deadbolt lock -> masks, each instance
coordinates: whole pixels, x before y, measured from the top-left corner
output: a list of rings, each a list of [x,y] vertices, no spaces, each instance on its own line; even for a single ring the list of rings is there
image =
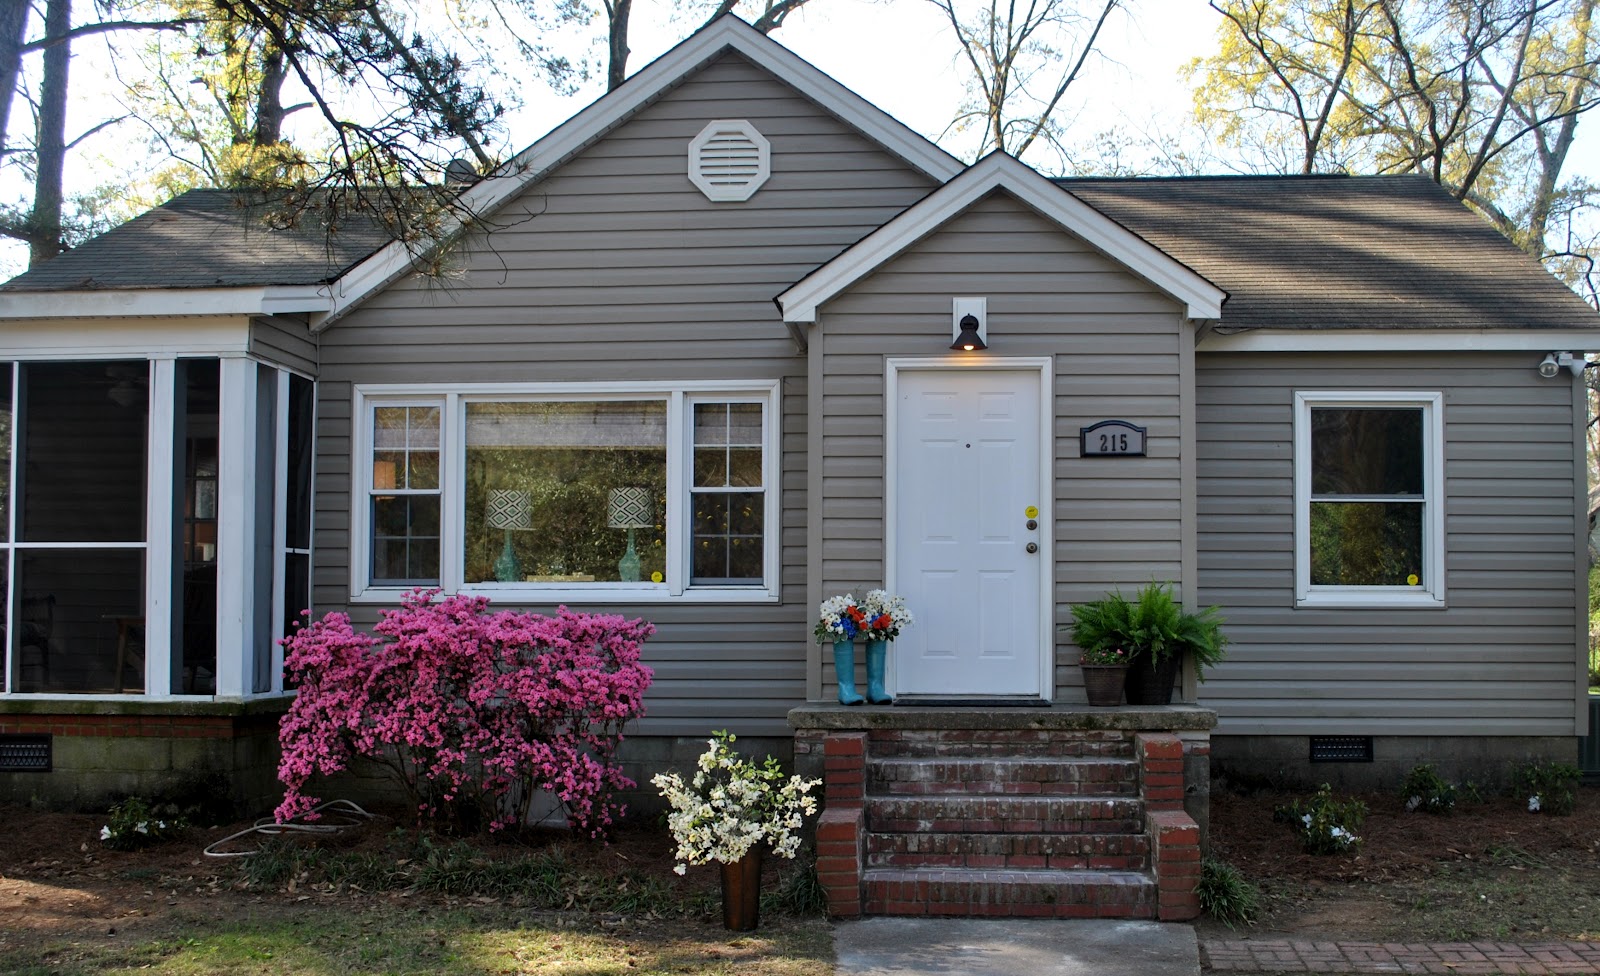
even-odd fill
[[[1026,528],[1029,530],[1036,530],[1038,526],[1037,520],[1033,519],[1029,519],[1026,523]]]

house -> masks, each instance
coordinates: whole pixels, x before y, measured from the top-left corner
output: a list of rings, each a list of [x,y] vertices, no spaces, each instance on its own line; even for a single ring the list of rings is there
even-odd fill
[[[1032,910],[1184,916],[1208,767],[1353,782],[1395,779],[1418,761],[1487,769],[1532,755],[1571,759],[1585,730],[1586,481],[1582,361],[1600,317],[1484,223],[1423,178],[1049,179],[1003,154],[966,166],[731,16],[700,31],[465,192],[490,219],[422,269],[404,247],[354,229],[270,230],[245,218],[229,193],[196,190],[0,287],[0,403],[6,411],[6,667],[0,721],[0,796],[80,801],[197,765],[232,771],[241,798],[271,794],[275,719],[284,706],[278,639],[301,607],[344,610],[366,625],[419,584],[541,610],[563,604],[649,617],[655,684],[629,746],[636,769],[688,761],[715,727],[829,772],[823,873],[843,914],[942,900],[999,910],[1008,897],[960,875],[891,874],[900,865],[1155,868],[1165,888],[1104,879],[1014,898]],[[1088,711],[1064,622],[1071,604],[1158,580],[1226,616],[1231,658],[1169,709]],[[1097,807],[1136,837],[1025,851],[951,839],[934,860],[886,823],[925,817],[930,757],[964,749],[996,791],[1035,794],[1033,820],[1066,823],[1093,782],[1130,796]],[[890,690],[925,708],[840,708],[831,661],[809,638],[823,597],[883,584],[907,597],[918,619],[891,651]],[[965,323],[982,341],[954,349]],[[1101,766],[1051,766],[1068,754]]]

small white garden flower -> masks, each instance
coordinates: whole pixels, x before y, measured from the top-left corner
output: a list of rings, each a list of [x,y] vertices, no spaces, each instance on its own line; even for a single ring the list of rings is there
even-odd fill
[[[148,824],[144,821],[140,821],[135,828],[136,832],[143,834],[148,834]]]
[[[109,840],[112,836],[112,832],[110,827],[107,825],[102,827],[100,834],[100,839],[103,841]]]
[[[687,865],[683,863],[678,863],[673,869],[675,873],[681,876],[686,874]]]
[[[1535,813],[1540,811],[1541,807],[1541,799],[1539,795],[1534,795],[1529,797],[1528,804],[1528,810]]]

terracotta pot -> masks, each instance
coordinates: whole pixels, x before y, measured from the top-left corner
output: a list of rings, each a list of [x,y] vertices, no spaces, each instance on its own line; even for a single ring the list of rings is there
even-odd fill
[[[1180,654],[1169,654],[1157,664],[1147,653],[1137,657],[1131,662],[1126,675],[1127,702],[1131,705],[1167,705],[1171,703],[1175,680],[1182,663]]]
[[[1083,676],[1086,695],[1091,706],[1114,707],[1122,703],[1128,667],[1124,665],[1085,665],[1080,665]]]
[[[758,851],[752,850],[738,861],[730,863],[720,863],[724,925],[728,929],[734,931],[752,931],[758,927],[759,919],[761,858]]]

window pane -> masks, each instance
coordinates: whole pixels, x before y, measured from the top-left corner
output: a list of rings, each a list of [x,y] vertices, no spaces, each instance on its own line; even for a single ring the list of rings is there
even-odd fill
[[[76,549],[18,553],[17,641],[13,651],[18,660],[17,692],[136,693],[144,691],[144,579],[145,553],[143,549],[91,550]]]
[[[691,584],[761,583],[763,576],[763,544],[764,494],[757,492],[715,493],[696,493],[692,497],[694,517],[691,545]]]
[[[374,496],[373,501],[372,523],[374,527],[371,576],[374,584],[436,584],[439,577],[439,497],[435,495],[416,496]]]
[[[593,402],[470,403],[466,405],[466,500],[465,581],[526,581],[576,584],[608,581],[665,580],[666,404],[659,401]]]
[[[1310,506],[1310,549],[1312,585],[1417,585],[1423,582],[1422,547],[1423,504],[1406,502],[1374,503],[1313,502]]]
[[[374,410],[374,453],[373,486],[380,489],[433,490],[438,488],[440,410],[435,407],[379,407]]]
[[[1415,408],[1315,408],[1311,410],[1312,494],[1419,495],[1423,494],[1423,410]]]
[[[148,396],[148,364],[143,360],[126,362],[60,363],[32,363],[22,366],[23,386],[21,539],[25,541],[131,542],[144,541]]]
[[[700,403],[694,405],[694,487],[761,487],[762,404],[757,403]]]
[[[175,560],[182,581],[172,603],[172,638],[174,650],[168,690],[181,694],[215,694],[216,645],[219,442],[220,364],[216,359],[178,361],[176,376],[179,393],[175,418],[175,457],[182,459],[180,512],[183,534]]]

